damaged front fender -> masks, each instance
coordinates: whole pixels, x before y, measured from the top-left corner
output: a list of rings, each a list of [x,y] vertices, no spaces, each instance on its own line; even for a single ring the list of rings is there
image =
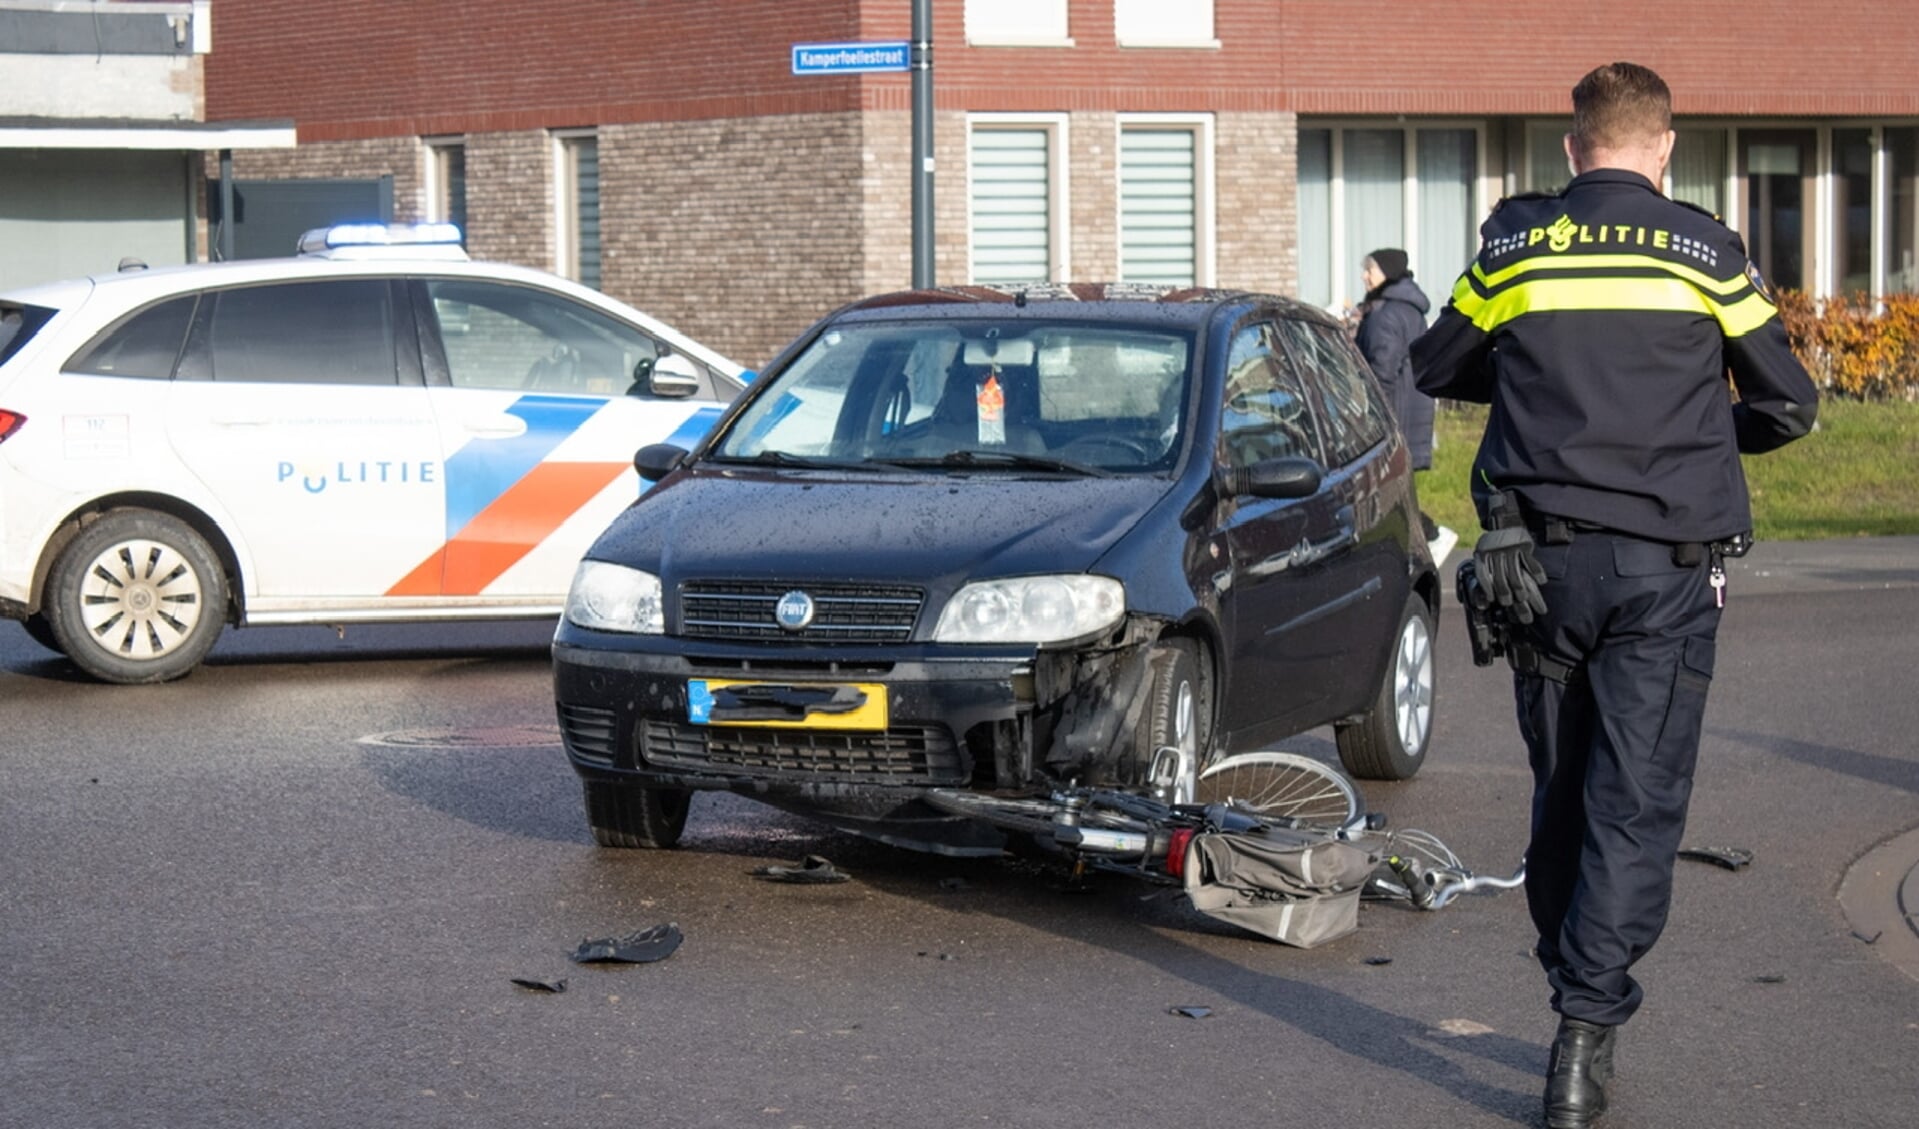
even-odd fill
[[[1152,751],[1135,748],[1147,703],[1151,651],[1168,625],[1163,619],[1135,614],[1127,619],[1118,636],[1078,650],[1041,653],[1034,662],[1035,742],[1041,771],[1050,779],[1094,785],[1132,785],[1144,781]]]

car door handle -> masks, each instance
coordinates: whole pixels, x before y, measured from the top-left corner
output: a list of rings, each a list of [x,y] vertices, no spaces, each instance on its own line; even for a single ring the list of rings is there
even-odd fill
[[[465,431],[473,435],[490,438],[506,438],[517,437],[525,433],[527,429],[526,421],[516,416],[508,415],[500,415],[483,418],[466,419],[462,425]]]

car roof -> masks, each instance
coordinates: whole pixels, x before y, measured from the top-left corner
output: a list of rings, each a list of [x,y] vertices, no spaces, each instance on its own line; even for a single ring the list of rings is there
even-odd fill
[[[1202,326],[1223,308],[1275,307],[1285,316],[1336,326],[1338,321],[1316,306],[1287,297],[1244,290],[1135,283],[1092,282],[1088,283],[1040,283],[1014,287],[960,286],[897,291],[859,300],[832,314],[833,321],[970,320],[982,317],[1097,322],[1157,322],[1184,327]]]
[[[315,255],[136,268],[43,284],[0,293],[0,300],[70,312],[83,304],[96,311],[88,320],[103,324],[117,314],[173,295],[213,288],[314,279],[369,277],[466,278],[508,281],[558,292],[616,312],[672,344],[737,378],[744,369],[738,363],[637,308],[550,272],[499,262],[457,260],[387,254],[377,258],[332,258]]]

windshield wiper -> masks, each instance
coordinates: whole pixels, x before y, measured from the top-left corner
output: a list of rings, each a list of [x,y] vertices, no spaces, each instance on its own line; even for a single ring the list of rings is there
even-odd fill
[[[1114,471],[1079,462],[1019,452],[960,449],[938,457],[918,458],[900,458],[889,460],[894,466],[955,468],[998,467],[1052,471],[1088,477],[1115,477]]]
[[[861,460],[830,459],[797,455],[777,449],[765,449],[751,456],[720,456],[717,461],[812,469],[871,471],[886,469],[883,465]]]

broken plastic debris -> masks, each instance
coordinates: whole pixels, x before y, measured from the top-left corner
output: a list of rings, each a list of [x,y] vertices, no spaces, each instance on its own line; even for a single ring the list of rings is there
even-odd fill
[[[513,977],[510,982],[520,987],[533,991],[545,993],[563,993],[566,989],[566,983],[565,979],[551,980],[543,980],[535,978]]]
[[[1382,966],[1392,963],[1393,958],[1385,956],[1373,956],[1364,959],[1363,963],[1370,966]]]
[[[941,890],[951,892],[965,891],[970,888],[966,879],[958,876],[952,876],[940,880],[938,884]]]
[[[1785,975],[1781,974],[1765,974],[1752,977],[1752,982],[1760,984],[1776,984],[1785,983],[1787,979]]]
[[[1209,1006],[1192,1005],[1175,1006],[1168,1009],[1169,1014],[1178,1015],[1194,1019],[1204,1019],[1210,1017],[1213,1011]]]
[[[1737,847],[1687,847],[1678,851],[1678,857],[1711,863],[1727,869],[1736,871],[1750,864],[1753,860],[1753,853],[1748,849]]]
[[[1868,935],[1860,930],[1854,930],[1851,935],[1867,945],[1875,944],[1883,934],[1883,931],[1875,931]]]
[[[1463,1018],[1455,1018],[1442,1021],[1436,1027],[1442,1035],[1454,1037],[1474,1037],[1493,1033],[1494,1029],[1486,1024]]]
[[[851,877],[838,869],[824,856],[808,855],[797,866],[767,865],[753,869],[752,874],[770,881],[800,884],[819,884],[845,882]]]
[[[677,924],[669,922],[644,929],[626,936],[583,941],[570,957],[576,963],[614,962],[619,963],[649,963],[661,960],[672,954],[682,942],[683,936]]]

